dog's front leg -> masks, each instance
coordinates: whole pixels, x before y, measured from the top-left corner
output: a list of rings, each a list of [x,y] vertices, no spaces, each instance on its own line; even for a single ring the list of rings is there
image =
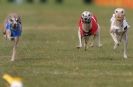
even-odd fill
[[[123,55],[124,53],[124,58],[127,58],[127,49],[128,39],[127,32],[125,32],[123,36],[124,48],[124,52]]]
[[[82,37],[80,31],[80,29],[78,29],[78,33],[79,45],[78,44],[77,48],[81,48],[82,46]]]
[[[11,60],[12,61],[16,60],[15,59],[16,54],[16,50],[19,39],[19,37],[15,37],[14,42],[13,50]]]
[[[84,44],[85,52],[87,50],[87,46],[89,38],[89,36],[85,36],[84,39]]]
[[[7,37],[10,41],[11,39],[11,31],[10,30],[6,30],[6,39]]]
[[[118,48],[116,47],[119,46],[119,44],[116,33],[111,32],[110,35],[111,35],[113,40],[114,40],[114,49]]]
[[[13,49],[13,51],[11,59],[11,61],[14,61],[15,60],[16,50],[16,46],[14,44]]]

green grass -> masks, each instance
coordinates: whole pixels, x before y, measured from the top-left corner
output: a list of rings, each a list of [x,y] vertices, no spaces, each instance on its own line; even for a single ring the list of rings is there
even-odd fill
[[[8,73],[14,76],[18,76],[22,77],[25,87],[132,87],[133,85],[133,56],[132,52],[133,46],[132,47],[133,42],[132,40],[133,36],[132,34],[133,32],[131,28],[129,31],[129,35],[128,54],[129,58],[125,60],[122,55],[123,44],[121,44],[119,48],[115,51],[113,51],[113,42],[109,34],[109,26],[110,28],[109,20],[112,15],[114,8],[108,7],[101,7],[93,5],[84,5],[78,1],[78,2],[74,4],[73,0],[69,0],[63,5],[56,5],[52,3],[44,4],[38,4],[30,5],[26,4],[19,6],[12,4],[1,4],[0,6],[1,10],[0,19],[1,24],[7,14],[11,12],[17,12],[22,15],[23,27],[23,32],[17,51],[17,58],[15,62],[10,62],[10,59],[12,44],[10,41],[5,41],[1,33],[0,42],[0,74]],[[75,48],[78,43],[77,32],[77,25],[80,14],[85,10],[89,10],[93,12],[97,15],[99,23],[101,26],[101,39],[103,44],[103,48],[88,48],[86,52],[82,49],[79,50]],[[126,9],[127,14],[126,15],[130,25],[133,26],[132,21],[133,20],[132,16],[133,14],[131,9]],[[0,87],[5,87],[5,82],[0,75]]]

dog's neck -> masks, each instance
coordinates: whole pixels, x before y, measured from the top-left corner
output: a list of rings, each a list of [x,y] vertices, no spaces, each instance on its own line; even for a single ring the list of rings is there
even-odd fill
[[[123,26],[123,20],[119,21],[120,20],[115,20],[115,25],[119,27],[120,27],[120,30]]]
[[[92,26],[92,24],[90,23],[82,23],[82,28],[84,32],[89,32]]]

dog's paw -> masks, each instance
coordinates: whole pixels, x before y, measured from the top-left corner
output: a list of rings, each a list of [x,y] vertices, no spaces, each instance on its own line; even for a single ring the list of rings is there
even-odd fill
[[[113,49],[115,50],[119,45],[119,43],[118,43],[114,45]]]
[[[3,35],[4,39],[8,40],[7,39],[7,36],[5,35]]]
[[[124,59],[127,59],[128,58],[127,55],[124,55]]]
[[[12,62],[16,60],[13,58],[12,57],[10,61],[12,61]]]

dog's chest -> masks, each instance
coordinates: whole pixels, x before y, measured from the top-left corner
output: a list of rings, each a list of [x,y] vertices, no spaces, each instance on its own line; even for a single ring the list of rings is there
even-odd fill
[[[123,31],[123,22],[117,21],[115,21],[114,24],[116,26],[119,28],[119,31]]]
[[[83,23],[82,25],[82,29],[86,32],[89,32],[91,28],[91,24],[87,24]]]
[[[116,30],[116,34],[120,36],[125,32],[123,26],[123,20],[122,22],[116,21],[116,26],[118,26],[120,28]]]

